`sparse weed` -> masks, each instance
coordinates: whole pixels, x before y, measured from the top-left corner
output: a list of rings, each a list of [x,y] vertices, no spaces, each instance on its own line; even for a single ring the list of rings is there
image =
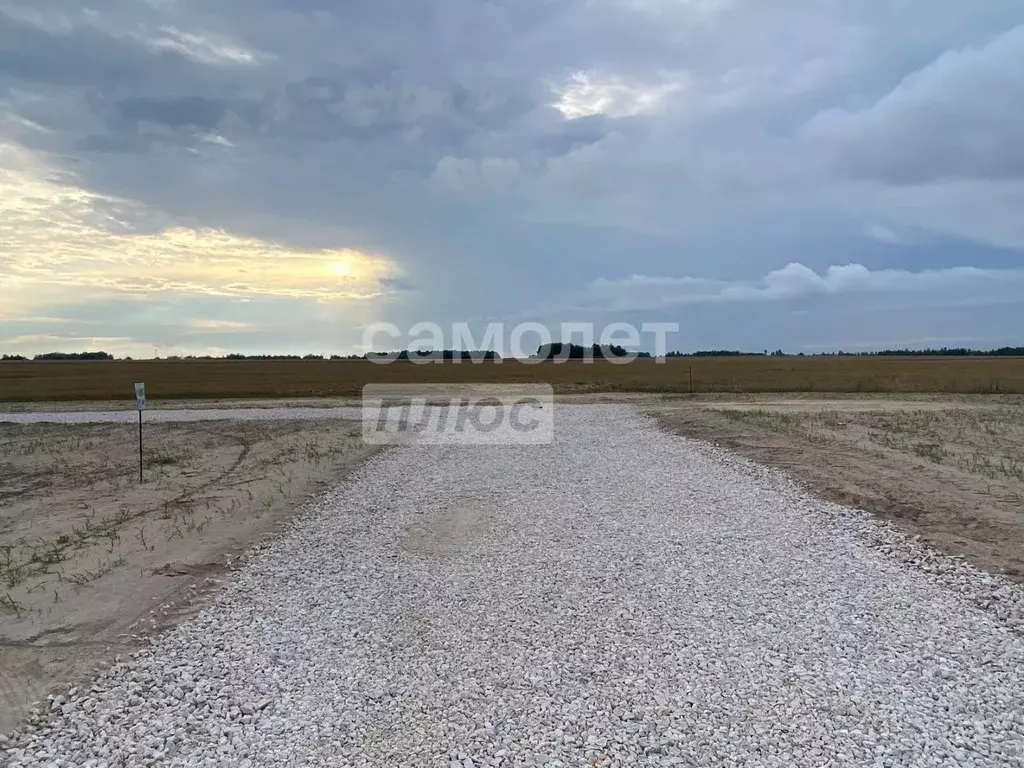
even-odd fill
[[[158,451],[145,456],[143,463],[146,468],[173,466],[180,463],[181,457],[164,452]]]
[[[20,618],[22,613],[25,609],[24,605],[13,598],[9,592],[0,597],[0,610],[15,614]]]
[[[948,455],[948,453],[939,443],[918,443],[914,445],[914,452],[920,457],[925,458],[937,464],[941,464]]]
[[[28,521],[54,507],[42,494],[52,492],[55,498],[74,499],[57,503],[57,517],[67,528],[25,527],[23,531],[39,531],[38,537],[12,535],[0,544],[0,590],[10,590],[0,604],[0,611],[20,612],[39,609],[39,601],[57,604],[78,592],[126,563],[134,566],[133,553],[153,552],[176,538],[188,542],[201,535],[208,536],[211,522],[265,517],[290,496],[296,483],[308,485],[322,472],[322,461],[346,455],[360,444],[356,432],[339,435],[335,424],[325,428],[294,424],[277,427],[244,424],[217,431],[196,426],[152,426],[143,465],[152,470],[143,489],[137,484],[138,457],[123,426],[32,427],[19,432],[0,472],[5,477],[31,478],[33,491],[15,502],[33,499],[24,518]],[[220,452],[212,467],[196,462],[208,456],[207,450]]]

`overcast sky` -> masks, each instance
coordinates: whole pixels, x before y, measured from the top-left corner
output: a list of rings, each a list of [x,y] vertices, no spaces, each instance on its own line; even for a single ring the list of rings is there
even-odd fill
[[[368,323],[464,322],[679,322],[675,348],[784,348],[792,352],[899,347],[1024,344],[1024,4],[1016,0],[224,0],[0,0],[0,353],[101,349],[121,355],[227,352],[358,352]]]

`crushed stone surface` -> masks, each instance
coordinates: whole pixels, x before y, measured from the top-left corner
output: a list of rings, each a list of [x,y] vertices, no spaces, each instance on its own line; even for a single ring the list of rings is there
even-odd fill
[[[1024,602],[1018,587],[928,551],[899,531],[860,512],[824,503],[777,473],[707,445],[667,434],[627,407],[563,406],[556,413],[556,442],[546,446],[404,446],[377,457],[327,496],[285,536],[257,554],[209,608],[91,683],[61,695],[4,746],[10,766],[635,766],[1024,766]]]

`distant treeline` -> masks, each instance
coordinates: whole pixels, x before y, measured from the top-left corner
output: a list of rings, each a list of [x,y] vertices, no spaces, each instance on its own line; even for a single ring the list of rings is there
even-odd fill
[[[367,359],[423,360],[438,360],[442,361],[463,360],[495,360],[500,359],[500,355],[494,351],[490,350],[419,350],[413,351],[403,350],[388,352],[372,352],[360,357]]]
[[[346,356],[332,355],[327,359],[324,355],[316,354],[297,355],[291,354],[248,355],[239,353],[232,353],[225,356],[198,355],[187,355],[183,356],[171,355],[161,359],[173,361],[210,360],[238,360],[273,361],[321,360],[328,359],[332,360],[351,359],[363,359],[363,355],[352,355]]]
[[[976,350],[964,348],[948,348],[944,347],[939,349],[913,350],[885,350],[875,353],[863,353],[867,354],[874,354],[880,356],[1024,356],[1024,347],[1003,347],[992,350]]]
[[[609,345],[603,346],[595,344],[590,347],[581,345],[558,342],[539,346],[536,353],[537,358],[549,360],[554,359],[601,359],[622,358],[632,356],[646,358],[650,358],[652,354],[645,352],[631,352],[618,345]]]
[[[800,357],[988,357],[1014,356],[1024,357],[1024,347],[1007,347],[990,350],[980,350],[965,348],[911,349],[897,349],[868,352],[856,352],[786,353],[781,348],[774,351],[750,352],[735,350],[703,350],[692,352],[673,351],[666,354],[666,358],[763,357],[795,356]],[[500,360],[501,356],[496,351],[438,350],[373,352],[362,355],[332,355],[328,357],[317,354],[295,355],[250,355],[234,353],[223,356],[200,355],[168,356],[161,359],[174,361],[217,360],[284,361],[391,359],[400,360]],[[578,359],[605,359],[631,357],[652,358],[649,352],[631,352],[618,345],[588,347],[575,344],[554,343],[538,347],[535,357],[547,360]],[[115,357],[108,353],[100,351],[73,353],[54,352],[36,355],[30,359],[22,354],[0,354],[0,362],[67,361],[114,361]],[[121,360],[132,361],[132,357],[125,357]]]
[[[756,356],[764,356],[768,353],[756,352],[746,352],[735,350],[703,350],[690,353],[686,353],[678,351],[668,352],[666,358],[685,357],[733,357]]]
[[[733,350],[710,350],[685,353],[677,351],[665,354],[667,358],[738,357],[791,356],[808,357],[882,357],[886,356],[901,357],[930,357],[953,356],[965,357],[1024,356],[1024,347],[1004,347],[992,350],[978,350],[966,348],[943,348],[936,349],[903,349],[866,352],[852,352],[842,351],[807,354],[802,352],[798,353],[787,353],[780,349],[774,351],[748,352]]]
[[[389,352],[373,352],[361,355],[332,355],[328,357],[317,354],[295,355],[249,355],[234,353],[222,357],[202,356],[171,356],[163,359],[172,360],[212,360],[217,359],[240,360],[273,361],[317,360],[363,360],[367,359],[432,360],[475,359],[495,359],[499,357],[494,351],[428,350],[420,350],[414,351],[404,350]]]
[[[323,360],[325,356],[316,354],[298,355],[249,355],[238,353],[227,354],[224,359],[233,360],[254,360],[261,361],[284,360]],[[217,358],[207,357],[193,358],[189,356],[182,358],[176,356],[172,356],[165,359],[215,359]]]
[[[53,352],[35,355],[31,360],[38,361],[63,361],[82,360],[86,361],[101,360],[115,360],[114,356],[105,352],[94,352],[70,353]],[[20,355],[11,355],[5,354],[0,357],[0,361],[28,361],[27,357]]]

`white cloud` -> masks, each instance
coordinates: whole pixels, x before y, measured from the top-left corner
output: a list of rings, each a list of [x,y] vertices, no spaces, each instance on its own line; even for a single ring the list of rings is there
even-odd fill
[[[893,90],[871,106],[862,110],[830,109],[815,116],[803,129],[804,136],[830,146],[843,169],[852,175],[899,184],[914,184],[952,179],[1024,179],[1024,144],[1021,140],[1024,119],[1024,24],[1004,33],[983,46],[947,52],[903,80]]]
[[[871,294],[887,294],[898,300],[909,301],[916,296],[952,306],[967,303],[974,305],[1005,302],[1024,303],[1024,269],[1006,270],[963,267],[915,272],[895,269],[871,270],[860,264],[832,266],[820,274],[800,263],[791,263],[754,281],[729,281],[689,277],[656,277],[636,275],[614,280],[601,278],[591,282],[570,298],[571,308],[614,313],[699,304],[734,304],[789,301],[818,296],[851,296]]]
[[[172,26],[164,26],[156,34],[136,33],[136,37],[146,45],[158,51],[171,51],[179,53],[197,62],[205,64],[225,64],[254,65],[267,56],[249,49],[226,36],[208,32],[187,32]]]
[[[219,146],[229,149],[235,147],[235,144],[220,134],[200,134],[199,139],[204,143]]]
[[[554,106],[566,117],[572,119],[593,115],[607,115],[613,117],[633,116],[654,111],[672,94],[684,88],[686,83],[686,76],[680,73],[665,77],[663,82],[648,84],[628,83],[614,76],[604,76],[591,72],[580,71],[573,74],[568,82],[555,89],[558,99]]]
[[[196,319],[185,322],[186,328],[198,332],[232,332],[246,330],[252,330],[255,326],[250,323],[236,321],[205,319]]]
[[[0,338],[0,342],[13,347],[28,345],[33,345],[37,348],[42,348],[48,345],[52,345],[51,351],[61,351],[86,349],[95,350],[106,347],[106,351],[118,349],[134,341],[129,337],[110,337],[46,334],[26,334],[24,335]],[[62,350],[56,348],[63,346],[67,348]]]

